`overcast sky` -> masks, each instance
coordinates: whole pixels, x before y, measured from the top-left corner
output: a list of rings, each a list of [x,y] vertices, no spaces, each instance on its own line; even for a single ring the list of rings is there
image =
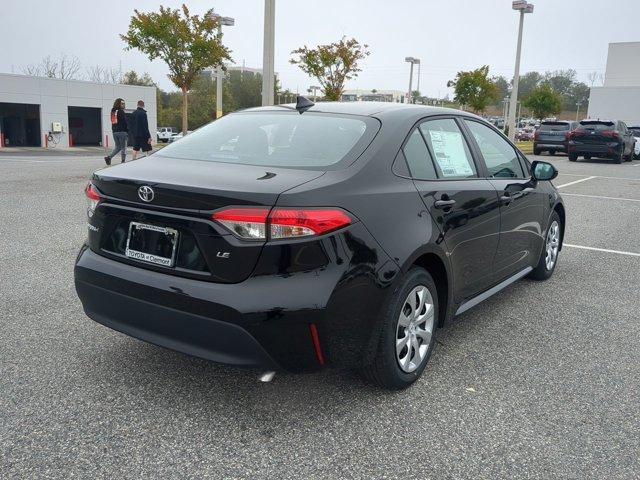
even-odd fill
[[[284,88],[303,91],[316,82],[288,62],[292,50],[304,44],[311,46],[335,41],[346,35],[369,45],[371,55],[362,64],[363,71],[359,77],[349,82],[347,88],[407,90],[409,65],[403,62],[405,55],[422,59],[420,89],[424,95],[441,96],[447,92],[446,83],[458,71],[489,64],[493,75],[512,76],[517,32],[517,13],[511,10],[511,0],[363,0],[276,0],[276,68]],[[123,44],[118,35],[126,31],[134,6],[143,11],[156,10],[160,2],[148,0],[59,0],[46,2],[31,0],[6,0],[0,6],[1,72],[21,73],[22,65],[38,62],[43,56],[64,53],[77,56],[85,68],[97,64],[107,67],[116,67],[121,63],[123,69],[149,73],[165,89],[173,88],[166,77],[167,69],[161,61],[150,62],[140,52],[123,52]],[[585,82],[590,71],[605,72],[608,42],[640,41],[640,0],[534,0],[535,12],[526,16],[523,41],[522,72],[574,68]],[[263,0],[195,0],[188,2],[191,11],[201,13],[213,6],[221,15],[235,17],[236,26],[225,28],[224,42],[231,49],[235,63],[260,68],[262,61]],[[166,6],[178,6],[183,2],[168,0],[161,3]]]

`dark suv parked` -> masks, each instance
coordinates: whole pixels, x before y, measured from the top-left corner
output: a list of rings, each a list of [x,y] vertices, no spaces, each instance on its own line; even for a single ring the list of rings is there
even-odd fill
[[[78,255],[75,268],[75,286],[88,317],[114,329],[152,343],[218,362],[273,370],[306,371],[329,365],[360,368],[369,379],[387,388],[405,388],[420,376],[435,345],[436,328],[525,276],[547,280],[555,269],[564,231],[565,211],[560,196],[550,181],[558,174],[553,166],[542,161],[531,164],[496,128],[473,115],[455,110],[385,103],[361,102],[312,104],[301,100],[300,105],[257,108],[227,115],[149,157],[97,171],[87,186],[89,239]]]
[[[575,121],[543,121],[540,126],[536,131],[534,135],[534,154],[539,155],[545,151],[552,155],[558,152],[567,152],[567,148],[569,139],[570,132],[579,126],[579,123]]]
[[[579,156],[583,156],[587,161],[593,157],[601,157],[613,159],[617,163],[632,160],[634,154],[635,138],[624,122],[613,120],[583,120],[575,130],[569,135],[569,146],[568,153],[570,161],[576,161]]]

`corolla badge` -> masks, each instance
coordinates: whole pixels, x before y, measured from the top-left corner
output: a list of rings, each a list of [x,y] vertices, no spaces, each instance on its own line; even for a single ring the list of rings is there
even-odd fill
[[[154,198],[154,190],[150,187],[145,185],[138,188],[138,195],[141,200],[145,202],[151,202]]]

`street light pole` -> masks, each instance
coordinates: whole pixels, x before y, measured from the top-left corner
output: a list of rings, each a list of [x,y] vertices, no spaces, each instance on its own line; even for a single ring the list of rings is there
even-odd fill
[[[275,0],[265,0],[264,19],[263,61],[262,98],[262,106],[274,105],[274,92],[275,86],[274,77],[275,73],[274,68],[275,20]]]
[[[519,80],[522,36],[524,17],[525,13],[532,13],[534,6],[525,0],[517,0],[512,2],[512,8],[520,13],[518,36],[517,45],[515,67],[513,82],[513,86],[511,94],[511,100],[509,106],[508,129],[508,138],[513,141],[515,137],[515,124],[517,104]]]
[[[407,103],[413,103],[412,100],[412,90],[413,70],[414,64],[420,64],[420,60],[418,58],[410,57],[405,57],[405,61],[411,64],[410,69],[409,89],[407,97]]]
[[[223,88],[222,84],[224,75],[224,71],[221,67],[217,67],[215,75],[216,77],[216,111],[215,118],[218,119],[222,117],[223,113],[223,105],[222,107],[223,99]],[[222,34],[222,26],[232,26],[235,24],[235,20],[230,17],[223,17],[218,14],[213,13],[212,17],[218,20],[218,34],[221,38]]]
[[[576,102],[577,109],[576,112],[576,122],[578,121],[579,117],[579,113],[580,107],[582,103],[582,100],[578,100],[580,101]]]

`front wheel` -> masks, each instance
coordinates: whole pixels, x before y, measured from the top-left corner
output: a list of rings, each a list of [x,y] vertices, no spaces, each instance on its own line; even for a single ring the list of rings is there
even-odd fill
[[[529,277],[536,280],[546,280],[552,276],[557,263],[561,240],[562,231],[561,226],[561,220],[557,212],[554,211],[550,219],[549,225],[545,239],[545,244],[537,265],[530,273]]]
[[[368,380],[384,389],[395,390],[407,388],[419,378],[424,370],[435,345],[436,328],[438,324],[439,317],[437,289],[431,275],[422,268],[414,267],[407,273],[400,286],[394,291],[385,310],[380,337],[372,363],[362,370]]]
[[[577,155],[573,154],[569,154],[568,157],[569,161],[574,162],[576,162],[578,157]]]

